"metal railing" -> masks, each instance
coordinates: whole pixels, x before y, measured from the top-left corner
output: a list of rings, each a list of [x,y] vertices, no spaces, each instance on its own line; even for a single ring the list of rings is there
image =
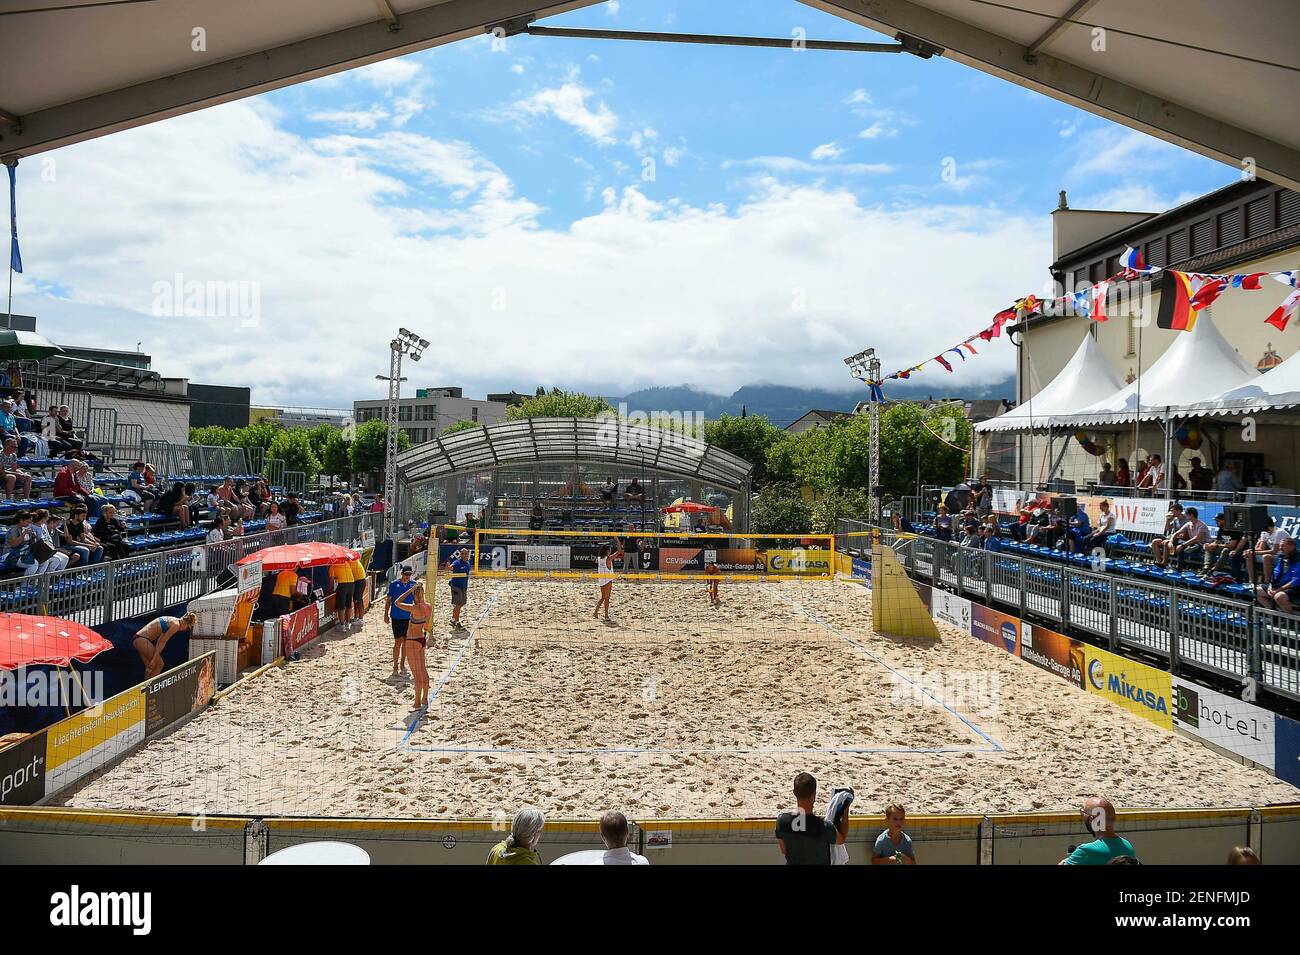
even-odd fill
[[[267,547],[311,541],[320,541],[360,547],[364,530],[379,530],[379,515],[366,514],[292,526],[276,531],[240,537],[214,544],[200,544],[55,572],[0,582],[0,611],[50,615],[93,626],[160,611],[195,598],[213,589],[219,578],[241,558]]]
[[[1060,563],[1047,562],[920,537],[895,549],[909,574],[982,602],[1014,607],[1020,616],[1042,619],[1098,637],[1110,649],[1125,648],[1163,659],[1172,671],[1193,668],[1241,681],[1249,679],[1281,695],[1300,700],[1300,616],[1264,610],[1251,602],[1164,586]]]
[[[114,441],[117,460],[124,462],[132,462],[144,459],[144,429],[142,425],[133,423],[118,423],[115,428],[115,436]]]

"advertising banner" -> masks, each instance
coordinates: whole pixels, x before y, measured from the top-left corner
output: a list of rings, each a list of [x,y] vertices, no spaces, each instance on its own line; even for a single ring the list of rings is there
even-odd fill
[[[22,806],[32,805],[45,796],[45,772],[47,760],[47,733],[42,731],[0,751],[0,805]]]
[[[561,545],[526,545],[524,546],[510,546],[509,551],[509,566],[513,569],[570,569],[570,547]]]
[[[971,604],[970,633],[983,642],[988,643],[1016,656],[1020,656],[1020,636],[1021,622],[1018,618],[987,607],[980,604]]]
[[[263,579],[263,563],[259,560],[247,564],[238,566],[238,572],[237,591],[239,600],[256,600],[261,591]]]
[[[1172,730],[1171,677],[1168,672],[1113,654],[1089,644],[1080,644],[1085,658],[1085,688],[1091,693],[1101,696],[1167,730]]]
[[[934,618],[949,624],[966,633],[970,633],[972,614],[970,601],[940,589],[933,589],[931,599],[931,613]]]
[[[83,711],[50,727],[47,731],[47,760],[45,768],[45,795],[50,796],[117,758],[144,741],[146,733],[145,695],[141,688],[136,687],[109,699],[99,706]]]
[[[745,572],[752,573],[761,571],[763,566],[754,548],[715,548],[703,545],[695,547],[658,547],[658,570],[667,573],[694,571],[702,571],[709,562],[715,563],[722,572]]]
[[[1086,665],[1082,644],[1056,631],[1022,621],[1020,657],[1036,666],[1060,677],[1080,689],[1084,689],[1084,669]]]
[[[851,565],[851,575],[853,579],[863,581],[869,588],[872,583],[872,563],[862,558],[853,557]],[[926,604],[928,607],[928,598]]]
[[[1111,499],[1111,508],[1116,517],[1116,530],[1125,532],[1160,534],[1164,532],[1166,517],[1168,513],[1168,505],[1163,499],[1149,498],[1118,497]]]
[[[764,552],[759,555],[767,572],[775,574],[807,574],[832,575],[834,571],[833,551],[825,548],[792,549],[790,550],[775,550]]]
[[[286,657],[291,656],[319,637],[319,612],[316,604],[312,603],[290,614],[280,617],[282,639],[281,654]]]
[[[1275,772],[1277,776],[1295,786],[1300,787],[1300,722],[1282,715],[1277,715],[1275,721],[1275,749],[1276,753]]]
[[[216,689],[215,674],[215,651],[211,651],[167,673],[162,674],[145,685],[146,701],[146,735],[151,736],[158,731],[203,708],[209,703]]]
[[[1272,769],[1276,763],[1275,731],[1276,713],[1175,676],[1173,680],[1173,723],[1205,741]]]

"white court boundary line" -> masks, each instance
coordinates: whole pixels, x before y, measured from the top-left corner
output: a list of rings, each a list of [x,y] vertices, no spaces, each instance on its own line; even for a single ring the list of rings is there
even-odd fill
[[[842,633],[819,616],[774,590],[769,584],[759,583],[758,587],[845,642],[904,682],[914,687],[987,743],[988,747],[954,746],[932,747],[853,747],[831,748],[794,747],[662,748],[608,747],[566,748],[464,747],[411,745],[410,740],[427,714],[428,707],[421,708],[396,749],[418,752],[451,754],[514,755],[568,755],[591,754],[616,755],[760,755],[805,754],[849,755],[876,754],[1000,753],[1005,751],[1004,747],[972,721],[937,698],[927,689],[909,678],[855,640]],[[502,582],[475,621],[465,645],[430,694],[430,705],[446,686],[464,658],[479,628],[497,602],[506,583]]]

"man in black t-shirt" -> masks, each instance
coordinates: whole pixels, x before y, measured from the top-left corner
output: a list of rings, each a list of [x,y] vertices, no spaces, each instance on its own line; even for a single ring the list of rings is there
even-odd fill
[[[286,500],[280,504],[280,512],[286,517],[286,526],[293,526],[297,524],[299,516],[302,510],[302,506],[298,500],[296,492],[290,492]]]
[[[798,809],[781,813],[777,820],[775,835],[787,865],[831,865],[831,847],[848,835],[848,813],[843,813],[839,830],[813,811],[817,790],[817,782],[811,774],[804,772],[794,778],[794,792]]]

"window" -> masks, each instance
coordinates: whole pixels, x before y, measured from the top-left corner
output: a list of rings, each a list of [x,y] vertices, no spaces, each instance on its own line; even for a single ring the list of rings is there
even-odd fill
[[[1138,316],[1131,316],[1126,319],[1127,335],[1127,340],[1125,357],[1128,358],[1136,357],[1137,326]]]
[[[471,408],[472,416],[471,420],[476,423],[479,419],[479,407],[475,406]]]
[[[1213,220],[1206,219],[1191,225],[1192,254],[1199,255],[1208,252],[1214,248],[1214,237]]]
[[[1241,241],[1243,237],[1242,222],[1242,207],[1236,207],[1221,214],[1218,219],[1219,229],[1219,245],[1224,246],[1234,244]]]
[[[398,412],[398,417],[399,421],[408,421],[412,420],[412,405],[399,405]]]
[[[1168,239],[1169,245],[1169,265],[1180,264],[1189,257],[1189,236],[1187,230],[1179,230],[1169,235]]]
[[[1269,231],[1273,228],[1272,206],[1272,196],[1268,195],[1251,201],[1246,205],[1246,237],[1254,237]]]

